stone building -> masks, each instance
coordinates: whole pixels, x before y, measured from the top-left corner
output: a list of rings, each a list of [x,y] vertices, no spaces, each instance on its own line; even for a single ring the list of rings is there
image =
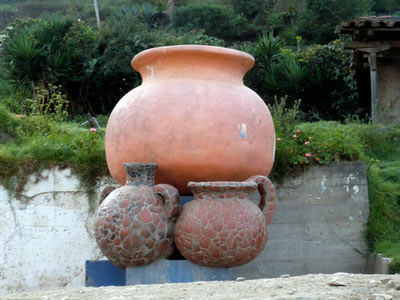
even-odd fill
[[[352,34],[352,41],[345,42],[344,48],[354,50],[354,62],[357,73],[357,78],[359,89],[359,93],[361,101],[360,106],[369,107],[373,122],[378,122],[383,124],[400,123],[400,17],[386,16],[370,16],[366,17],[361,17],[339,26],[339,32],[343,34]]]

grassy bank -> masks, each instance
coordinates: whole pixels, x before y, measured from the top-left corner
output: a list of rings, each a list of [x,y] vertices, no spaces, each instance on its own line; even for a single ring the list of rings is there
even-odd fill
[[[104,128],[95,131],[88,127],[80,127],[78,122],[59,122],[48,116],[32,116],[28,117],[11,114],[0,104],[0,140],[4,143],[0,145],[0,181],[17,199],[29,175],[47,168],[57,166],[62,168],[69,167],[77,174],[83,187],[86,191],[92,203],[94,191],[98,178],[108,173],[105,159],[104,144]]]

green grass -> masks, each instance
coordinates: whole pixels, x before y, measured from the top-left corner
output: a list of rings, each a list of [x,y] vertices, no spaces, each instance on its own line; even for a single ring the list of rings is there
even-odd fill
[[[54,166],[65,167],[70,167],[78,176],[82,185],[86,190],[91,201],[93,200],[94,190],[99,177],[108,173],[106,164],[104,148],[104,141],[105,127],[95,132],[91,132],[89,128],[79,128],[79,124],[74,122],[56,122],[47,117],[40,116],[18,117],[7,112],[4,106],[0,104],[0,132],[6,132],[14,137],[8,144],[0,144],[0,181],[13,194],[18,198],[29,175]]]
[[[367,237],[368,245],[371,252],[381,253],[385,256],[394,258],[392,272],[400,272],[400,161],[383,161],[370,164],[368,171],[369,209],[370,209],[368,222]]]

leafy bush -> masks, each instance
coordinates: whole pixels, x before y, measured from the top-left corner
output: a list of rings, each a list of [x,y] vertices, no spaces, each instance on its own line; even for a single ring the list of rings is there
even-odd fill
[[[351,160],[359,160],[366,159],[364,152],[364,146],[355,125],[344,125],[334,122],[300,123],[299,118],[300,113],[299,108],[300,102],[298,101],[292,106],[286,104],[286,98],[279,99],[275,98],[275,103],[270,106],[272,116],[274,121],[276,134],[276,152],[273,172],[272,174],[274,178],[281,178],[292,171],[297,168],[303,168],[312,164],[327,164],[333,161]]]
[[[248,22],[244,16],[240,14],[236,14],[231,7],[217,4],[210,2],[196,2],[188,5],[176,8],[172,15],[172,24],[175,29],[183,28],[188,31],[204,29],[206,35],[209,35],[229,41],[236,40],[245,40],[253,34]]]
[[[265,99],[267,103],[271,103],[275,95],[279,98],[287,96],[287,101],[290,105],[296,99],[302,99],[300,110],[307,113],[308,120],[331,119],[336,120],[355,113],[357,108],[358,100],[356,81],[354,77],[354,72],[351,68],[352,56],[351,52],[344,51],[341,41],[334,41],[327,45],[307,47],[301,46],[301,37],[297,37],[298,48],[286,48],[280,38],[270,33],[260,37],[255,44],[249,44],[241,49],[253,55],[256,60],[255,67],[245,76],[245,82]],[[259,74],[265,74],[263,79]]]
[[[152,23],[150,19],[145,22],[142,14],[147,10],[141,10],[135,15],[121,13],[114,21],[107,24],[99,31],[79,20],[72,21],[66,18],[55,18],[48,20],[37,20],[34,25],[30,27],[23,21],[6,34],[1,58],[7,79],[13,82],[15,87],[19,90],[24,87],[33,93],[35,87],[45,88],[51,91],[51,86],[62,86],[62,93],[67,96],[69,103],[69,112],[74,115],[89,112],[96,113],[109,113],[121,97],[141,82],[140,75],[132,69],[130,63],[133,56],[140,52],[149,48],[183,43],[216,45],[223,46],[225,41],[207,35],[202,31],[176,32],[169,30],[153,30]],[[23,103],[19,111],[29,113],[29,107]]]
[[[17,85],[28,85],[32,84],[40,78],[41,60],[40,50],[37,42],[32,38],[27,30],[24,30],[4,41],[2,47],[2,66],[5,71],[4,76],[12,81]]]
[[[245,43],[241,45],[241,50],[250,54],[255,58],[255,65],[246,75],[244,79],[245,83],[254,90],[258,92],[264,99],[267,94],[263,78],[260,74],[263,74],[264,76],[269,72],[269,68],[272,64],[277,62],[281,54],[281,50],[284,46],[283,42],[279,38],[274,36],[273,32],[269,32],[262,35],[258,37],[255,43]]]
[[[342,118],[347,115],[354,115],[358,106],[358,95],[355,77],[355,72],[352,68],[353,58],[352,52],[344,50],[343,45],[341,40],[335,40],[326,45],[301,48],[299,55],[299,60],[304,61],[307,65],[311,73],[309,78],[311,87],[304,91],[305,96],[299,95],[303,100],[310,99],[309,103],[311,109],[311,106],[318,106],[321,117],[331,119],[337,119]]]
[[[306,8],[302,14],[300,14],[297,22],[298,28],[298,35],[302,36],[307,41],[310,43],[318,43],[322,44],[327,43],[338,38],[337,34],[335,32],[335,27],[341,23],[341,22],[348,21],[358,16],[367,14],[371,9],[373,2],[372,0],[338,0],[334,1],[330,0],[307,0]]]
[[[372,9],[373,11],[378,13],[381,14],[387,14],[391,12],[393,12],[392,13],[400,10],[400,3],[396,0],[375,0]]]
[[[264,0],[232,0],[231,2],[234,9],[236,13],[243,14],[248,20],[252,20],[257,18],[258,17],[262,14],[264,10],[269,9],[271,9],[273,5],[277,2],[273,0],[266,1]]]

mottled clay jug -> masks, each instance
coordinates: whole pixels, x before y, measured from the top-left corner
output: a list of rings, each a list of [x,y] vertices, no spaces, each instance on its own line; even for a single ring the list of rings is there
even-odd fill
[[[243,182],[189,182],[188,186],[194,195],[194,200],[184,205],[183,210],[175,226],[175,242],[178,249],[184,257],[194,263],[207,266],[220,267],[231,267],[243,265],[254,259],[264,248],[268,237],[267,226],[270,223],[275,210],[275,190],[270,180],[264,176],[254,176]],[[261,199],[258,207],[249,200],[249,195],[258,189]]]
[[[111,174],[121,185],[125,182],[125,174],[123,166],[124,161],[156,161],[159,167],[154,182],[167,183],[177,187],[182,196],[190,193],[186,183],[190,181],[241,181],[255,174],[268,176],[273,164],[275,145],[274,125],[268,108],[258,95],[243,84],[243,76],[255,64],[252,56],[240,51],[219,47],[195,45],[182,45],[149,49],[140,53],[133,58],[131,66],[141,74],[143,80],[142,85],[131,91],[120,100],[110,115],[106,131],[105,143],[107,163]]]
[[[126,173],[126,185],[112,191],[99,206],[96,216],[95,225],[95,234],[96,240],[103,253],[113,264],[123,268],[133,266],[148,264],[158,259],[168,257],[174,250],[173,231],[176,219],[179,214],[179,195],[177,189],[172,186],[165,184],[154,185],[154,175],[157,168],[157,163],[125,163]]]

